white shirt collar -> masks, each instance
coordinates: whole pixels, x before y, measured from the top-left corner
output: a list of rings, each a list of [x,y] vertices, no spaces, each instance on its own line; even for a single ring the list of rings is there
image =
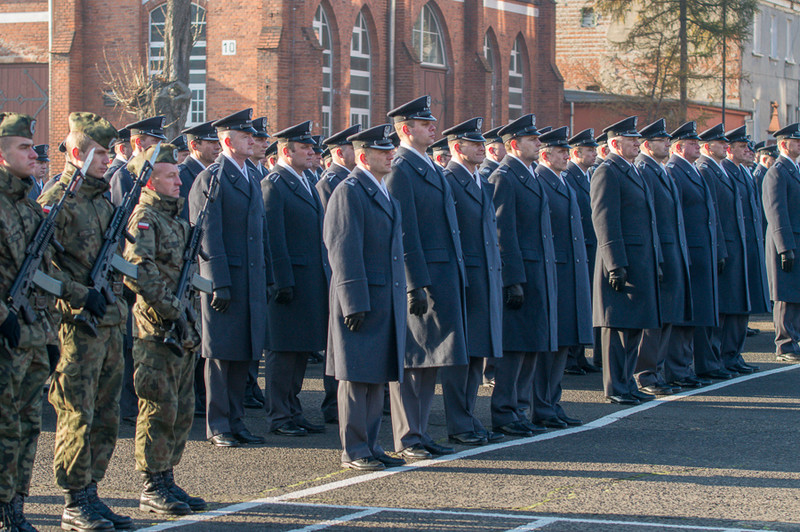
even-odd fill
[[[276,164],[288,170],[296,177],[300,180],[305,183],[306,178],[303,174],[298,174],[294,168],[287,162],[282,159],[279,159]]]
[[[727,176],[727,174],[724,170],[721,165],[721,163],[719,163],[710,155],[701,152],[703,156],[707,159],[712,162],[716,165],[718,169],[722,170]]]
[[[207,166],[202,163],[199,159],[192,154],[190,154],[189,157],[193,159],[197,164],[201,166],[201,168],[205,169]]]
[[[542,163],[540,163],[541,166],[551,173],[557,176],[561,183],[566,185],[565,179],[564,178],[561,172],[557,172],[553,169],[546,165]]]
[[[799,170],[797,163],[791,159],[791,158],[786,155],[782,153],[778,157],[790,162],[794,167],[797,170]]]
[[[365,168],[361,166],[357,166],[363,173],[367,175],[378,188],[386,196],[387,200],[391,198],[384,182],[379,182],[374,176],[374,175]]]
[[[416,154],[426,162],[427,162],[430,167],[435,170],[434,162],[426,154],[422,154],[409,144],[405,141],[401,141],[400,146],[405,148],[411,151]]]
[[[116,154],[114,160],[117,160],[123,163],[127,163],[129,161],[120,154]]]
[[[466,172],[472,176],[479,188],[479,189],[482,188],[480,177],[477,168],[477,166],[474,172],[470,173],[470,171],[459,161],[452,160],[456,163],[460,165]]]
[[[527,165],[517,157],[509,153],[508,156],[518,161],[524,167],[528,170],[531,176],[535,176],[531,166]]]
[[[246,162],[244,166],[239,166],[238,164],[233,158],[226,154],[222,154],[238,169],[239,169],[243,176],[249,179],[249,174],[247,171],[246,166]]]

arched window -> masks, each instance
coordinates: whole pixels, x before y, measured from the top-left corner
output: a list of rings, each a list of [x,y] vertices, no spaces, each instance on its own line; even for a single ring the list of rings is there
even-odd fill
[[[501,119],[499,106],[497,100],[497,90],[499,85],[498,74],[498,69],[495,63],[495,51],[492,38],[488,30],[484,37],[483,51],[486,62],[491,71],[490,96],[490,113],[491,119],[490,123],[491,127],[496,127],[499,123]]]
[[[331,132],[332,98],[332,67],[333,57],[331,33],[327,14],[321,4],[316,11],[313,23],[313,27],[319,40],[320,45],[323,49],[322,74],[322,83],[321,132],[324,138],[330,136]]]
[[[421,60],[424,65],[442,66],[446,66],[443,34],[437,17],[431,5],[425,4],[413,28],[413,32],[412,36],[415,49]]]
[[[522,44],[519,36],[515,41],[510,55],[509,76],[509,90],[508,98],[509,120],[513,120],[523,115],[524,68],[523,61]]]
[[[360,11],[354,25],[350,53],[350,125],[359,123],[365,128],[370,127],[371,101],[370,97],[371,83],[371,68],[370,45],[366,19]]]
[[[193,40],[193,45],[190,57],[189,86],[192,94],[192,98],[186,122],[187,126],[196,125],[206,121],[206,13],[205,9],[193,3],[191,9]],[[151,76],[162,72],[165,50],[164,27],[166,15],[166,5],[162,4],[150,12],[149,41],[149,69]]]

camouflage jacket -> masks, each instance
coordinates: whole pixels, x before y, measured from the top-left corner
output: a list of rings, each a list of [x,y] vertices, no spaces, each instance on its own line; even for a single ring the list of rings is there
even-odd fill
[[[41,222],[45,217],[40,206],[27,197],[33,183],[31,178],[19,179],[0,166],[0,324],[9,316],[9,309],[6,303],[8,293],[22,265],[28,243],[32,240]],[[21,330],[20,348],[38,347],[57,342],[51,311],[54,301],[53,297],[35,288],[30,297],[30,302],[37,315],[36,321],[29,325],[24,322],[22,316],[18,316]],[[41,268],[45,273],[52,274],[49,270],[49,253],[42,262]],[[64,285],[65,292],[72,287]]]
[[[125,284],[138,295],[133,309],[134,317],[134,334],[140,339],[162,339],[172,330],[172,322],[181,316],[182,304],[175,294],[183,263],[183,253],[190,234],[190,225],[180,217],[185,200],[162,195],[145,187],[129,220],[128,232],[135,237],[135,243],[126,243],[124,258],[138,267],[138,280],[126,278]]]
[[[73,317],[80,313],[86,301],[88,291],[89,275],[102,246],[104,233],[113,215],[114,207],[104,195],[109,189],[109,184],[105,180],[87,176],[74,198],[68,198],[56,221],[55,237],[64,248],[64,252],[56,254],[53,261],[54,265],[74,282],[70,297],[58,301],[58,307],[65,321],[72,321]],[[98,326],[114,326],[123,323],[127,317],[127,307],[123,298],[121,276],[114,272],[114,290],[118,300],[113,304],[108,304],[105,316],[98,321]],[[76,168],[68,163],[58,182],[48,190],[42,193],[37,201],[47,210],[61,198]]]

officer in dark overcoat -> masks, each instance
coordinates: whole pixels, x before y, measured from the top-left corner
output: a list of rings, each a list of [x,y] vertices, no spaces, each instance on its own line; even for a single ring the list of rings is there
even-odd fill
[[[391,405],[395,450],[406,458],[426,458],[433,454],[450,454],[454,449],[434,443],[427,431],[428,420],[435,389],[437,371],[440,367],[467,364],[466,313],[464,289],[466,280],[457,219],[452,190],[441,169],[424,154],[426,149],[434,140],[437,120],[430,112],[430,97],[424,96],[404,104],[388,113],[401,141],[390,174],[386,179],[388,191],[400,202],[403,216],[404,247],[409,310],[404,382],[390,384]]]
[[[534,173],[548,197],[557,279],[557,325],[558,351],[539,355],[534,376],[532,422],[551,428],[564,428],[583,424],[579,419],[569,417],[559,403],[562,391],[561,382],[567,362],[568,354],[580,346],[591,345],[593,333],[588,262],[580,212],[575,192],[565,179],[570,156],[570,146],[567,139],[569,132],[565,125],[540,136],[541,146],[539,161]]]
[[[497,240],[496,216],[492,200],[492,186],[478,174],[478,165],[484,160],[484,138],[481,132],[482,118],[473,118],[446,130],[442,134],[449,144],[451,159],[444,172],[453,192],[467,279],[466,296],[469,364],[445,367],[440,370],[449,441],[466,445],[480,445],[502,438],[502,434],[489,433],[474,412],[478,391],[481,384],[485,360],[502,356],[502,288],[501,263]]]
[[[104,175],[104,179],[109,180],[120,167],[127,165],[132,149],[130,145],[130,131],[126,128],[119,129],[119,137],[113,142],[112,147],[115,155]]]
[[[776,332],[776,347],[777,361],[800,362],[800,268],[793,267],[800,237],[800,211],[796,207],[800,202],[800,173],[796,161],[800,155],[800,123],[794,123],[775,132],[780,154],[776,162],[765,174],[763,184],[763,203],[768,223],[766,245],[766,260],[770,289],[770,296],[774,303],[773,316]]]
[[[486,139],[485,148],[485,160],[480,164],[479,171],[480,175],[486,180],[498,166],[505,156],[505,148],[502,139],[498,134],[499,130],[504,126],[498,126],[488,131],[483,134]]]
[[[354,144],[357,166],[350,176],[334,190],[327,208],[324,224],[324,237],[331,263],[330,319],[326,373],[339,381],[338,397],[339,429],[342,446],[342,466],[359,470],[376,470],[403,464],[404,460],[387,456],[378,442],[386,382],[402,380],[406,337],[406,292],[402,237],[402,218],[399,202],[390,196],[382,180],[391,170],[394,147],[388,137],[393,128],[386,124],[352,134],[346,140]]]
[[[762,211],[760,198],[755,184],[747,167],[750,141],[745,125],[725,133],[729,141],[726,158],[721,163],[723,168],[732,179],[738,190],[741,200],[746,243],[747,282],[750,302],[750,314],[762,314],[772,311],[766,272],[765,251],[762,223]],[[739,330],[732,331],[736,337],[722,344],[729,347],[722,350],[722,359],[726,369],[742,374],[751,374],[759,367],[745,362],[741,354],[747,332],[747,323],[744,321],[745,335]]]
[[[683,214],[690,266],[690,278],[692,301],[692,320],[673,323],[668,350],[669,354],[664,362],[664,374],[666,382],[675,387],[694,387],[712,383],[709,379],[698,377],[693,369],[695,328],[706,328],[718,324],[718,263],[722,261],[722,254],[713,190],[693,165],[700,154],[699,138],[694,120],[683,124],[671,133],[671,156],[666,165],[665,171],[677,186]]]
[[[361,124],[356,124],[334,134],[324,140],[324,144],[329,147],[332,164],[323,172],[321,177],[317,183],[316,187],[324,208],[327,208],[327,203],[335,187],[344,180],[355,167],[355,158],[352,143],[347,139],[351,136],[361,131]]]
[[[655,207],[659,240],[662,248],[663,261],[661,265],[662,279],[660,284],[662,328],[656,329],[644,329],[639,347],[635,375],[636,381],[643,392],[658,395],[669,395],[681,389],[667,384],[662,371],[666,358],[671,355],[669,348],[673,324],[688,322],[691,318],[692,300],[686,231],[680,199],[680,193],[673,179],[666,173],[663,163],[669,156],[670,135],[666,130],[666,121],[662,118],[640,130],[643,140],[635,164],[641,175],[651,188]]]
[[[558,347],[557,330],[557,283],[548,198],[541,183],[534,176],[531,166],[540,148],[539,133],[535,125],[535,116],[529,113],[517,119],[500,130],[507,153],[499,167],[491,174],[489,181],[494,187],[493,202],[496,210],[499,247],[503,266],[502,273],[504,290],[503,327],[503,357],[495,361],[495,386],[492,393],[491,408],[493,430],[511,435],[530,436],[533,431],[547,430],[530,422],[520,407],[520,386],[531,390],[537,358],[543,353],[556,351]]]
[[[156,116],[126,125],[124,129],[130,131],[130,142],[133,150],[131,158],[145,151],[151,146],[159,142],[168,140],[164,134],[164,126],[165,118],[161,116]],[[111,195],[111,202],[118,206],[124,197],[133,187],[133,177],[125,164],[119,166],[110,179]]]
[[[639,391],[633,376],[642,329],[660,328],[659,265],[661,258],[652,193],[648,184],[633,165],[638,152],[640,134],[636,130],[637,117],[633,116],[605,128],[611,153],[593,173],[591,182],[592,218],[598,241],[598,252],[595,266],[593,292],[593,320],[595,326],[600,327],[604,390],[610,402],[622,404],[637,404],[642,400],[651,400],[653,396]]]
[[[201,256],[199,260],[200,274],[213,282],[213,295],[201,294],[202,324],[202,356],[207,359],[205,371],[206,393],[206,434],[212,444],[227,447],[250,443],[263,443],[263,438],[251,434],[244,424],[244,394],[250,363],[260,357],[264,348],[267,289],[269,273],[269,243],[263,204],[256,178],[248,173],[245,161],[252,151],[252,109],[245,109],[214,122],[222,147],[222,153],[215,162],[197,176],[189,193],[190,219],[195,219],[205,203],[211,177],[215,173],[219,178],[218,195],[211,205],[203,225],[204,230]]]
[[[311,122],[307,121],[277,132],[279,160],[272,172],[261,184],[268,225],[274,278],[273,295],[269,302],[267,316],[269,334],[266,370],[268,423],[271,431],[280,435],[297,436],[324,431],[324,425],[312,423],[305,418],[299,398],[309,355],[324,350],[327,342],[328,312],[328,284],[330,273],[326,250],[322,239],[323,221],[323,207],[317,192],[304,173],[312,165],[314,140],[310,133]]]
[[[699,376],[714,379],[727,379],[738,376],[738,372],[726,370],[726,352],[738,355],[737,350],[746,333],[747,315],[750,309],[747,270],[746,242],[741,197],[734,181],[721,166],[726,154],[728,140],[721,123],[700,133],[701,154],[696,163],[698,170],[714,189],[718,222],[723,236],[726,255],[724,265],[718,277],[719,286],[725,288],[719,291],[719,326],[705,330],[695,329],[695,370]]]
[[[594,130],[590,128],[577,133],[569,139],[570,151],[570,161],[563,175],[566,182],[573,190],[580,210],[589,272],[590,290],[592,283],[597,244],[591,217],[590,177],[589,173],[596,160],[598,145],[594,137]],[[569,350],[566,373],[570,374],[583,375],[587,373],[602,372],[600,368],[587,361],[585,355],[585,347],[581,345]],[[596,344],[594,349],[599,350]]]

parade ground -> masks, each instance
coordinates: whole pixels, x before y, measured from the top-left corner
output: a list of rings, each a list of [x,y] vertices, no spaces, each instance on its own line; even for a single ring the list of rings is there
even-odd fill
[[[482,447],[456,446],[456,454],[373,473],[360,473],[340,468],[341,450],[336,425],[327,425],[327,433],[295,438],[267,434],[264,411],[248,410],[248,429],[267,438],[266,445],[226,449],[206,443],[204,421],[197,417],[182,462],[175,470],[176,479],[191,494],[207,499],[210,511],[167,521],[138,510],[141,480],[133,465],[133,425],[122,424],[118,444],[105,479],[99,485],[100,495],[115,511],[131,515],[138,530],[213,531],[311,531],[372,530],[425,531],[667,531],[800,530],[800,366],[775,362],[771,316],[757,316],[750,323],[762,333],[746,340],[744,359],[761,367],[759,372],[632,407],[608,404],[602,395],[601,375],[565,376],[563,403],[568,415],[582,419],[586,425],[525,438],[510,438]],[[52,466],[55,414],[47,402],[30,497],[26,499],[26,515],[39,530],[58,530],[64,497],[53,481]],[[302,398],[308,420],[322,423],[319,407],[323,395],[320,364],[310,365]],[[448,444],[440,389],[431,417],[430,433],[438,442]],[[490,387],[481,387],[478,405],[479,417],[488,424]],[[390,418],[384,416],[381,443],[391,452]]]

